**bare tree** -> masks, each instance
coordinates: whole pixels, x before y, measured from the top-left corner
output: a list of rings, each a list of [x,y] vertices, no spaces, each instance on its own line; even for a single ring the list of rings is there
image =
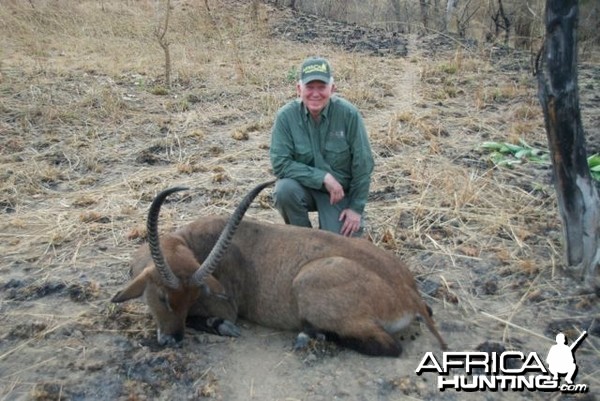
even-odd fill
[[[472,5],[472,0],[466,0],[466,1],[457,14],[456,21],[457,28],[457,32],[460,37],[466,37],[468,29],[473,18],[476,13],[478,12],[480,7],[479,4]]]
[[[450,26],[455,9],[458,5],[459,0],[448,0],[447,2],[446,9],[446,13],[444,23],[444,31],[448,31],[450,28]]]
[[[428,0],[429,2],[429,16],[430,16],[429,20],[432,21],[434,26],[438,26],[438,25],[440,21],[440,16],[444,14],[441,10],[443,7],[441,4],[441,0]]]
[[[402,8],[401,1],[399,0],[390,0],[390,3],[393,9],[394,15],[394,20],[395,30],[398,32],[402,32],[402,22],[401,24],[402,16]]]
[[[502,0],[498,0],[498,8],[495,12],[491,17],[494,23],[495,27],[495,36],[497,37],[500,33],[501,30],[504,31],[504,44],[507,45],[509,44],[510,35],[511,21],[508,16],[505,10],[503,5]]]
[[[515,46],[518,48],[523,48],[530,49],[533,41],[534,30],[535,26],[534,21],[536,16],[534,14],[532,9],[527,1],[517,2],[514,6],[514,20],[515,42]]]
[[[430,0],[419,0],[420,6],[421,18],[425,32],[428,28],[429,10]]]
[[[164,25],[158,26],[155,31],[155,35],[160,45],[164,52],[165,58],[165,86],[170,89],[171,83],[171,67],[170,46],[170,42],[166,37],[169,27],[169,22],[171,9],[170,0],[166,0],[166,7],[164,21]]]
[[[592,181],[587,161],[584,136],[579,105],[577,78],[577,24],[579,11],[577,0],[547,0],[545,16],[546,38],[544,45],[538,56],[537,74],[538,80],[538,96],[543,110],[549,146],[552,156],[552,161],[559,211],[563,225],[566,263],[570,271],[583,278],[590,284],[598,280],[596,273],[597,267],[600,262],[600,202],[597,190]]]

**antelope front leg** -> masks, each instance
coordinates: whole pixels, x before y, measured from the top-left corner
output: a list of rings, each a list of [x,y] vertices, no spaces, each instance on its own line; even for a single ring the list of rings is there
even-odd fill
[[[186,326],[197,330],[222,336],[237,337],[241,336],[241,329],[234,323],[223,318],[215,317],[192,316],[187,318],[186,322]]]

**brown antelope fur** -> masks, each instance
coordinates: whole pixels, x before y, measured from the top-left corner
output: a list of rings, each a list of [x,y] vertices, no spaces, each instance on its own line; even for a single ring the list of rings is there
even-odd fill
[[[143,295],[158,325],[158,341],[162,344],[179,342],[183,337],[186,319],[191,326],[223,335],[239,336],[239,329],[233,323],[239,317],[271,328],[300,331],[295,348],[306,346],[309,337],[324,336],[367,355],[398,356],[403,349],[394,335],[409,325],[419,315],[444,350],[447,346],[435,327],[429,308],[420,295],[412,274],[405,264],[392,255],[364,239],[346,237],[321,230],[260,222],[249,219],[239,222],[252,200],[270,182],[260,185],[248,194],[229,221],[224,217],[203,217],[160,239],[160,248],[173,277],[158,273],[149,249],[148,244],[143,245],[134,256],[131,263],[132,282],[113,298],[112,302],[121,302]],[[153,203],[158,203],[156,215],[166,195],[164,190]],[[208,258],[212,266],[198,266]],[[229,239],[222,240],[215,246],[220,235]],[[152,229],[149,216],[149,243]],[[194,281],[203,269],[200,281]],[[208,256],[211,251],[218,257]]]

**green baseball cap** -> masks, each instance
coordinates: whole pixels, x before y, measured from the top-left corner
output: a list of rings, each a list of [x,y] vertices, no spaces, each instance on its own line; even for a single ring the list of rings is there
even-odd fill
[[[317,80],[328,84],[331,82],[332,74],[331,67],[329,63],[326,59],[318,57],[312,57],[305,60],[302,64],[300,70],[300,81],[304,84]]]

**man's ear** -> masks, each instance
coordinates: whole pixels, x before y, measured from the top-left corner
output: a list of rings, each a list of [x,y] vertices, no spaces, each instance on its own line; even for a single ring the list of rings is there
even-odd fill
[[[144,271],[136,277],[122,290],[117,293],[110,301],[114,303],[118,303],[126,301],[132,299],[140,297],[144,292],[150,276],[150,267],[147,267]]]
[[[301,97],[301,89],[302,91],[301,83],[299,82],[296,83],[296,88],[297,96]]]

